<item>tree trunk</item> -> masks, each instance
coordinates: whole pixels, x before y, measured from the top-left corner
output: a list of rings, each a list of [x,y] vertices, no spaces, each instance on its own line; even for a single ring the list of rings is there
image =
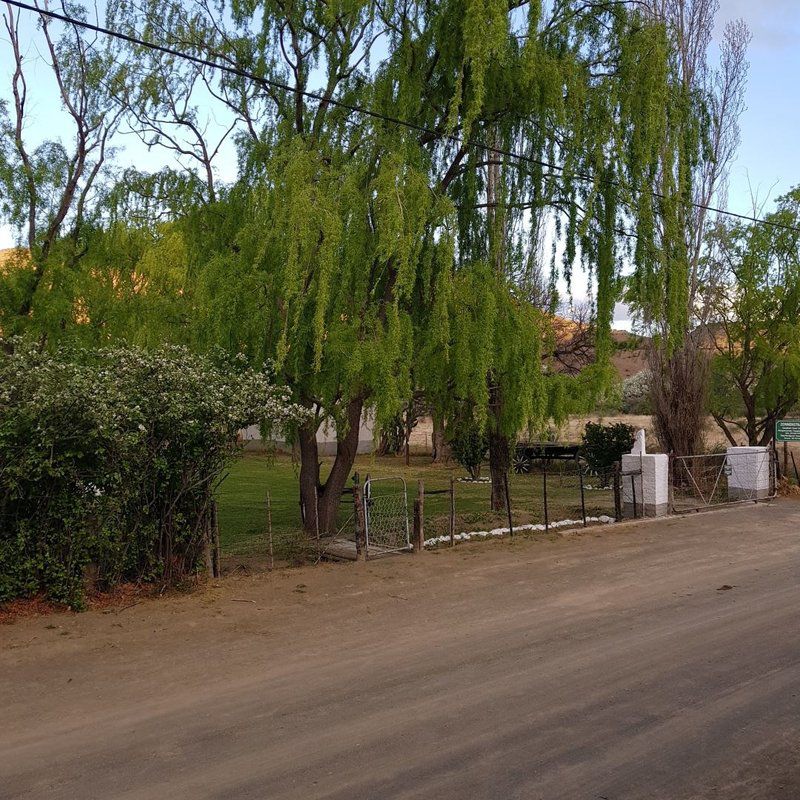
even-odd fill
[[[712,411],[712,416],[720,429],[724,434],[731,446],[737,446],[737,442],[726,422],[721,416]]]
[[[491,511],[505,511],[507,507],[506,486],[506,477],[511,461],[511,451],[509,437],[502,433],[499,422],[503,399],[499,388],[494,385],[490,376],[488,436],[489,461],[491,481]]]
[[[375,454],[379,456],[385,456],[390,454],[390,450],[391,448],[389,438],[385,430],[381,430],[378,443]]]
[[[412,417],[414,410],[413,401],[410,401],[405,413],[404,438],[404,447],[405,465],[410,467],[410,438],[412,430]]]
[[[364,401],[363,396],[359,395],[349,401],[346,412],[347,428],[343,435],[337,430],[337,451],[332,467],[324,486],[319,482],[319,460],[316,439],[316,427],[311,423],[301,428],[299,437],[301,457],[300,480],[301,501],[304,509],[304,529],[307,535],[316,536],[318,529],[320,535],[336,533],[337,517],[342,494],[356,458],[359,439],[361,417]]]
[[[432,416],[432,457],[433,463],[443,463],[448,459],[450,454],[445,439],[445,431],[444,418],[435,412]]]
[[[769,446],[773,441],[775,434],[777,414],[770,414],[764,422],[764,427],[761,437],[752,444],[759,446]]]
[[[486,377],[489,382],[489,422],[488,426],[489,458],[491,481],[491,510],[496,511],[505,511],[510,503],[510,497],[507,498],[506,479],[511,459],[509,437],[501,433],[500,422],[504,399],[497,383],[496,376],[490,374]],[[506,274],[505,250],[507,233],[505,212],[503,206],[503,190],[500,159],[492,157],[487,168],[487,228],[489,243],[489,255],[495,272],[501,276]],[[501,138],[497,127],[493,127],[490,134],[491,146],[498,147],[501,143]]]
[[[656,434],[663,452],[671,452],[679,456],[692,455],[702,451],[703,437],[709,380],[709,359],[694,337],[689,334],[681,347],[670,353],[663,343],[655,343],[648,354],[651,371],[651,398],[653,406],[653,420]]]
[[[303,528],[307,535],[315,538],[318,530],[318,523],[317,518],[320,488],[320,464],[316,437],[318,426],[317,421],[310,421],[299,428],[298,441],[300,453],[300,474],[299,478],[301,507],[303,515]],[[320,526],[319,533],[323,532]]]
[[[744,398],[746,423],[745,428],[749,446],[758,446],[758,422],[755,404],[755,398],[751,395],[747,394]]]
[[[493,425],[488,433],[489,449],[489,462],[491,478],[491,511],[506,511],[506,477],[511,464],[509,436],[499,433]]]

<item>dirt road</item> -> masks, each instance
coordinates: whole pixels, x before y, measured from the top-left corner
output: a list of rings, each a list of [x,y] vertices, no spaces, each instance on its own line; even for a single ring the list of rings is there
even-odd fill
[[[609,528],[563,539],[465,545],[448,552],[361,565],[332,566],[227,580],[199,595],[149,602],[115,612],[35,618],[0,628],[0,798],[280,800],[286,798],[459,798],[589,799],[686,798],[797,800],[800,785],[800,503],[784,502],[644,525]]]

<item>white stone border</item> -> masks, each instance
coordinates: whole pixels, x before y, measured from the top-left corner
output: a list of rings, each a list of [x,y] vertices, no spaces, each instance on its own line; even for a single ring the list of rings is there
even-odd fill
[[[456,534],[453,538],[455,542],[467,541],[474,539],[501,538],[510,533],[510,528],[497,528],[490,531],[475,531]],[[583,520],[565,519],[549,523],[547,529],[575,526],[583,526]],[[450,543],[450,535],[444,535],[424,540],[425,547],[431,547]],[[532,531],[546,531],[545,524],[527,524],[513,527],[515,532]],[[606,524],[615,522],[615,518],[605,515],[595,517],[587,517],[586,522],[596,522]]]

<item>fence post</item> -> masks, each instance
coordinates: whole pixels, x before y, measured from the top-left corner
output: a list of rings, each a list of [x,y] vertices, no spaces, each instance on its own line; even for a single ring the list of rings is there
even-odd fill
[[[503,475],[506,505],[509,529],[509,534],[512,538],[514,534],[509,488],[508,483],[508,474],[506,470]]]
[[[543,472],[542,470],[543,478],[543,503],[544,509],[545,531],[549,532],[549,514],[548,507],[547,484],[547,463],[545,459],[542,462]]]
[[[356,557],[358,561],[365,561],[367,557],[366,522],[364,512],[363,497],[358,473],[355,473],[353,479],[354,484],[353,489],[355,532]]]
[[[668,457],[667,479],[668,485],[668,494],[667,498],[668,510],[668,514],[674,514],[674,471],[675,467],[674,460],[675,456],[674,451],[670,450]]]
[[[318,561],[322,558],[323,552],[323,547],[320,538],[319,515],[319,509],[318,504],[319,492],[317,488],[314,493],[314,509],[315,529],[317,556]],[[334,523],[334,530],[338,524]]]
[[[630,478],[631,476],[632,492],[633,514],[633,518],[637,520],[637,504],[635,484],[635,474],[631,473]]]
[[[775,436],[776,432],[776,424],[774,420],[772,423],[772,438],[770,448],[772,467],[770,471],[771,476],[770,495],[774,497],[777,493],[781,467],[778,453],[776,440]]]
[[[454,539],[455,531],[455,481],[451,473],[450,480],[450,506],[449,529],[450,542],[451,548],[455,543]]]
[[[414,554],[419,554],[423,552],[424,548],[424,483],[421,478],[418,482],[418,490],[417,497],[414,502],[413,540]]]
[[[781,467],[780,460],[774,438],[773,440],[772,454],[773,456],[773,472],[772,481],[773,485],[770,493],[773,497],[777,495],[778,489],[778,483],[782,476],[781,473]]]
[[[587,524],[585,502],[585,490],[583,476],[583,472],[579,464],[578,469],[580,487],[581,503],[583,526],[586,528]]]
[[[273,537],[272,526],[271,503],[270,491],[267,489],[266,500],[267,523],[268,527],[268,542],[270,565],[270,570],[274,570],[274,560]]]
[[[613,488],[615,511],[615,517],[618,522],[622,520],[621,487],[621,469],[620,462],[616,461],[613,466]]]
[[[204,557],[207,573],[209,578],[214,578],[213,542],[212,525],[211,507],[210,503],[205,516],[205,530]]]
[[[211,511],[212,535],[212,554],[213,578],[219,578],[221,574],[221,560],[218,517],[216,500],[212,500]]]

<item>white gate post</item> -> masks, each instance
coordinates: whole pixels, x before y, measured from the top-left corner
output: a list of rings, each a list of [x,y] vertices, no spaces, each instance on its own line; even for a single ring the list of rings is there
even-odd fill
[[[728,499],[732,501],[765,499],[770,496],[770,461],[771,455],[768,447],[748,446],[727,447],[726,456],[726,461],[728,476]]]
[[[645,443],[645,430],[639,430],[631,453],[622,456],[622,485],[623,517],[641,516],[652,517],[669,514],[669,457],[665,454],[647,454]]]

